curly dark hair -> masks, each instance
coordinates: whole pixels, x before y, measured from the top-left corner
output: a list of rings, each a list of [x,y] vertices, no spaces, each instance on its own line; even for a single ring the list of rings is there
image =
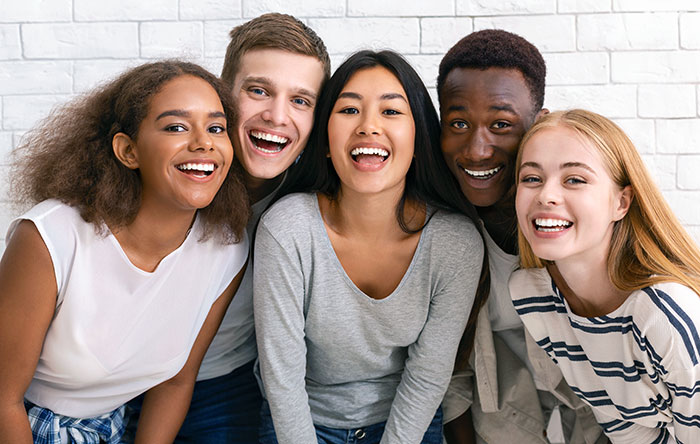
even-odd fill
[[[440,63],[437,84],[438,96],[439,96],[447,76],[454,68],[463,68],[486,69],[494,67],[516,69],[522,73],[528,86],[534,105],[533,112],[537,112],[542,108],[544,103],[546,68],[545,62],[541,54],[536,47],[519,35],[499,29],[488,29],[471,33],[456,43],[445,55]]]
[[[12,191],[21,201],[35,203],[54,198],[77,208],[85,221],[94,224],[98,232],[103,232],[105,223],[113,228],[126,226],[134,220],[141,204],[142,182],[138,171],[127,168],[113,155],[112,140],[115,134],[121,131],[136,141],[140,124],[147,114],[152,97],[169,81],[183,75],[195,76],[204,80],[216,91],[225,112],[229,137],[235,132],[236,114],[230,89],[212,74],[196,64],[175,60],[167,60],[142,65],[129,70],[110,82],[54,111],[34,129],[27,133],[17,150],[12,181]],[[204,228],[203,240],[215,234],[223,244],[240,241],[248,219],[249,207],[247,194],[241,179],[241,166],[234,161],[220,189],[210,204],[198,211]]]

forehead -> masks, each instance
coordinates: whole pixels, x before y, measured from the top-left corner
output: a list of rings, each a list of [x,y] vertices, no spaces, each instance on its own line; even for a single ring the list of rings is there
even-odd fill
[[[399,93],[405,97],[405,91],[402,85],[396,76],[389,70],[381,66],[373,66],[375,67],[364,68],[359,70],[352,74],[341,91],[352,91],[356,92],[362,90],[370,94],[375,92],[379,94],[390,93]]]
[[[243,81],[247,78],[264,78],[275,84],[285,84],[318,91],[324,74],[323,66],[320,60],[315,57],[273,48],[260,48],[247,51],[242,55],[237,73],[234,82],[238,83]]]
[[[518,69],[495,68],[482,69],[468,68],[455,68],[448,73],[440,93],[441,103],[441,112],[446,112],[456,108],[474,111],[504,105],[508,105],[519,113],[528,114],[534,112],[534,103],[524,75]]]
[[[149,113],[165,109],[186,109],[199,107],[217,110],[223,110],[223,106],[217,93],[211,85],[203,79],[192,75],[181,75],[165,83],[156,94],[153,95],[149,104]]]
[[[584,163],[594,169],[606,170],[602,155],[594,144],[586,137],[574,130],[565,126],[557,125],[539,130],[529,138],[522,148],[522,163],[532,161],[542,164],[550,163],[557,166],[562,164],[574,162]]]

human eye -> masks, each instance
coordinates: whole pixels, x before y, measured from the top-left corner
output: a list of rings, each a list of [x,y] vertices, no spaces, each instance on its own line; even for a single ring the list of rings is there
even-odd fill
[[[225,125],[217,124],[210,126],[209,128],[209,132],[211,133],[218,134],[226,132],[226,128]]]
[[[537,184],[541,182],[541,178],[540,177],[533,174],[524,174],[526,175],[522,175],[520,179],[520,183],[525,184]]]
[[[345,107],[341,109],[337,112],[344,114],[359,114],[359,110],[357,108],[353,107]]]
[[[570,176],[565,179],[565,183],[570,185],[574,185],[585,184],[588,182],[585,179],[579,176]]]
[[[187,130],[187,129],[184,125],[180,124],[171,124],[166,126],[164,129],[167,132],[183,132]]]
[[[497,121],[492,124],[492,128],[500,130],[509,128],[512,126],[509,122],[503,121]]]
[[[395,115],[399,115],[403,113],[399,111],[398,110],[389,108],[383,111],[383,114],[392,116]]]
[[[263,88],[257,87],[250,87],[249,89],[248,87],[248,91],[251,95],[260,96],[265,96],[268,94],[267,93]]]
[[[460,130],[468,129],[468,124],[464,121],[460,120],[456,120],[450,123],[450,125],[454,128]]]
[[[296,104],[294,105],[305,106],[311,106],[311,103],[306,99],[299,97],[292,99],[292,103]]]

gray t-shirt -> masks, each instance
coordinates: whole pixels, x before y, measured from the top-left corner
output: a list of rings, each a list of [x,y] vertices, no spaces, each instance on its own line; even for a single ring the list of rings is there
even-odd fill
[[[331,245],[314,194],[294,194],[280,200],[262,217],[256,236],[254,276],[254,306],[261,375],[279,443],[316,443],[314,424],[337,428],[357,428],[388,420],[381,443],[419,443],[442,399],[450,378],[457,348],[473,302],[482,262],[483,242],[472,222],[464,216],[437,211],[423,230],[413,259],[397,288],[386,298],[378,300],[366,296],[346,274]]]

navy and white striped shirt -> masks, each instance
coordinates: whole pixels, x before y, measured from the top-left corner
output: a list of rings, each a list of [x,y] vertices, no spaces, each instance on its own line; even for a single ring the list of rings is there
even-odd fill
[[[574,315],[545,269],[527,269],[516,271],[511,277],[509,286],[514,305],[530,334],[560,368],[567,382],[578,396],[592,407],[597,419],[613,443],[700,443],[700,296],[685,286],[675,283],[663,283],[632,292],[622,305],[608,315],[589,318]],[[672,425],[676,438],[667,430]]]

